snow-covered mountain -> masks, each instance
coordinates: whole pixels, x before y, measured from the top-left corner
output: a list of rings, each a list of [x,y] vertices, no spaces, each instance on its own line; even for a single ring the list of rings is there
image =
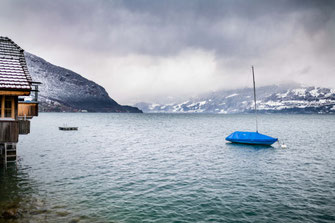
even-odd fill
[[[282,85],[280,86],[268,86],[257,88],[257,107],[260,112],[272,112],[295,113],[330,113],[335,114],[335,89],[315,87],[304,87],[289,85]],[[223,113],[225,114],[250,112],[253,111],[253,88],[243,88],[245,89],[229,90],[225,90],[208,93],[181,103],[160,104],[150,103],[137,103],[135,105],[145,112],[160,113]]]
[[[90,112],[128,112],[137,113],[141,112],[137,107],[125,106],[120,105],[112,99],[109,96],[103,87],[93,82],[70,70],[54,65],[35,55],[25,52],[25,56],[29,71],[34,81],[43,83],[39,87],[40,92],[39,93],[40,109],[43,111],[77,111],[86,110]]]

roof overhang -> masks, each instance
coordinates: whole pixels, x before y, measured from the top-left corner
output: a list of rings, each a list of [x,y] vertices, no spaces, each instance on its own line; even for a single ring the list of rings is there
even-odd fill
[[[30,94],[30,90],[8,90],[0,89],[0,95],[16,96],[29,96]]]

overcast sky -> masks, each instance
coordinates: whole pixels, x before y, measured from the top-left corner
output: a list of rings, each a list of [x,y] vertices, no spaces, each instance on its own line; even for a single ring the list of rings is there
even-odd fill
[[[316,0],[312,1],[306,0],[297,1],[293,0],[173,0],[136,0],[130,1],[110,0],[0,0],[0,35],[9,37],[27,51],[43,58],[50,62],[74,71],[104,87],[112,98],[124,105],[142,101],[151,101],[179,96],[186,97],[213,90],[252,86],[250,65],[255,65],[257,85],[288,83],[292,81],[308,85],[315,85],[335,88],[335,1]]]

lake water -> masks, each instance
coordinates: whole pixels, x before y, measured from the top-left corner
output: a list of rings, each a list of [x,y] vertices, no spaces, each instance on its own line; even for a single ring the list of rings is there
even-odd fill
[[[335,116],[327,115],[260,115],[259,120],[260,132],[278,138],[287,145],[287,149],[280,148],[277,144],[269,148],[228,144],[224,138],[235,130],[254,130],[255,123],[253,115],[160,114],[118,114],[68,113],[41,113],[39,117],[32,119],[30,135],[20,136],[18,147],[19,160],[17,165],[6,170],[0,168],[0,209],[11,204],[18,207],[21,217],[11,222],[211,222],[335,222]],[[80,131],[64,132],[57,129],[64,124],[78,126]],[[6,221],[0,218],[0,222]]]

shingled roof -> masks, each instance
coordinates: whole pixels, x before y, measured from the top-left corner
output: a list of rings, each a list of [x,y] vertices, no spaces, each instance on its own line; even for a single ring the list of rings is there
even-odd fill
[[[24,50],[22,49],[10,39],[7,37],[0,37],[0,90],[20,90],[22,91],[31,90],[31,84],[32,80],[27,67],[26,61],[24,55]]]

